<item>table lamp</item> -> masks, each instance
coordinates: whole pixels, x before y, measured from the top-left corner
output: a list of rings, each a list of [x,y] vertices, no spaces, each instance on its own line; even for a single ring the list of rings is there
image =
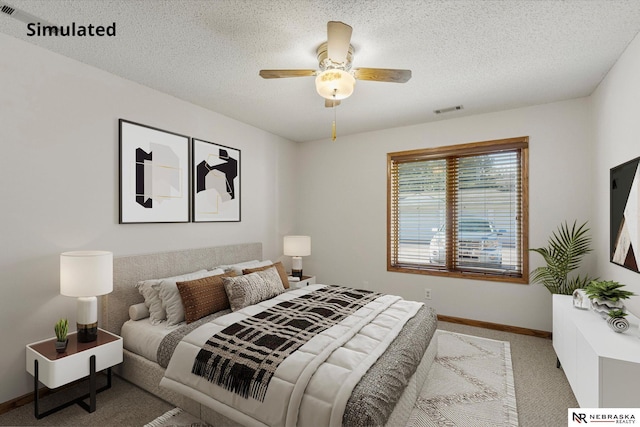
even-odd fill
[[[309,236],[293,236],[284,236],[284,244],[283,242],[284,255],[288,256],[292,256],[292,276],[302,278],[302,256],[309,256],[311,253],[311,245]]]
[[[97,323],[98,319],[97,296],[113,292],[113,253],[105,251],[73,251],[60,254],[60,293],[65,296],[77,297],[77,338],[79,342],[91,342],[97,340]]]

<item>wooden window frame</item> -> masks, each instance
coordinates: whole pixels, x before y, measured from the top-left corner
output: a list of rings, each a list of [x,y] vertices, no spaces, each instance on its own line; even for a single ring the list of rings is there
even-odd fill
[[[390,153],[387,154],[387,271],[451,277],[458,278],[525,284],[529,283],[528,230],[528,213],[529,207],[528,186],[528,165],[529,161],[528,144],[528,136],[478,142],[455,145]],[[393,203],[393,194],[397,194],[399,184],[393,179],[392,168],[394,163],[428,160],[447,159],[448,166],[451,159],[466,156],[487,154],[516,149],[520,151],[520,173],[519,177],[521,189],[520,212],[520,244],[521,274],[516,276],[497,274],[473,272],[452,268],[454,255],[451,243],[447,245],[446,265],[445,269],[423,266],[398,266],[393,263],[394,254],[398,254],[397,239],[392,239],[392,221],[396,222],[394,227],[398,228],[398,205]],[[456,181],[454,175],[448,172],[447,177],[446,204],[446,221],[451,224],[454,210],[449,207],[456,203],[457,191],[450,191]],[[447,227],[447,242],[453,242],[457,240],[456,231],[451,227]]]

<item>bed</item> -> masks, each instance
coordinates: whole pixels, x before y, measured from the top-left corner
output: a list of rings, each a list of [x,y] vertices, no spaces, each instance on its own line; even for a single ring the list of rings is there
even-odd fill
[[[437,345],[435,336],[436,318],[432,309],[391,296],[370,295],[365,291],[364,305],[332,327],[328,327],[297,350],[278,367],[261,398],[244,397],[203,377],[185,372],[191,368],[194,354],[199,354],[205,342],[241,318],[250,320],[258,313],[266,313],[332,292],[343,292],[344,288],[320,285],[284,292],[273,298],[234,312],[218,312],[186,325],[182,322],[174,326],[152,325],[148,317],[131,321],[130,308],[144,302],[144,298],[133,285],[145,280],[167,277],[255,260],[263,260],[261,243],[241,244],[114,258],[114,291],[102,299],[102,328],[123,336],[125,342],[124,361],[115,371],[118,375],[159,397],[184,409],[214,426],[318,425],[318,420],[327,425],[404,425],[434,358]],[[312,362],[297,369],[295,376],[289,379],[293,361],[302,354],[315,353]],[[366,334],[379,336],[380,347],[372,352],[369,347],[357,348],[357,344],[367,340]],[[343,396],[335,403],[338,409],[323,407],[328,389],[330,394]],[[324,345],[314,353],[313,344],[331,341],[343,340],[333,349],[327,350]],[[333,388],[329,379],[334,375],[349,386]],[[275,404],[274,396],[286,395],[283,402]],[[332,336],[335,330],[347,331],[343,337]],[[349,373],[341,377],[344,367],[351,364]],[[379,357],[366,356],[361,353],[380,353]],[[402,325],[392,320],[403,316]],[[330,371],[335,364],[340,369]]]

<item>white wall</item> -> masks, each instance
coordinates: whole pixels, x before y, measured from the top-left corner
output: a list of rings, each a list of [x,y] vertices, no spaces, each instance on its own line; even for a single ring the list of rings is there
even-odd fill
[[[0,254],[0,334],[4,343],[0,348],[0,403],[30,392],[33,379],[25,372],[25,344],[53,336],[53,325],[58,318],[67,316],[75,326],[75,299],[59,296],[59,253],[66,250],[101,249],[112,251],[117,255],[255,241],[262,241],[265,258],[277,259],[282,253],[282,235],[291,233],[295,213],[293,167],[298,145],[263,131],[10,37],[0,33],[0,142],[3,151],[0,157],[0,170],[2,174],[0,219],[2,250]],[[125,119],[241,149],[242,221],[237,223],[118,224],[118,118]]]
[[[640,78],[640,36],[636,36],[592,96],[592,104],[594,121],[595,161],[594,173],[593,204],[594,219],[597,224],[595,237],[597,244],[597,274],[603,279],[617,281],[626,285],[628,289],[640,295],[640,278],[639,274],[609,262],[609,235],[610,231],[609,196],[609,174],[611,168],[640,156]],[[640,296],[636,296],[625,303],[633,313],[640,317]],[[635,248],[635,253],[640,254],[640,248]]]
[[[522,285],[390,272],[386,272],[386,153],[405,150],[522,136],[530,136],[530,225],[530,247],[546,246],[547,237],[564,220],[590,221],[592,168],[591,135],[589,117],[589,100],[584,98],[570,101],[392,129],[345,137],[339,136],[336,142],[325,140],[301,144],[298,164],[300,185],[298,231],[312,236],[312,256],[304,258],[305,274],[316,274],[319,283],[354,285],[400,295],[410,299],[423,300],[425,288],[432,288],[432,299],[429,303],[441,314],[547,331],[552,330],[551,295],[542,285]],[[542,264],[539,256],[531,253],[531,268]]]

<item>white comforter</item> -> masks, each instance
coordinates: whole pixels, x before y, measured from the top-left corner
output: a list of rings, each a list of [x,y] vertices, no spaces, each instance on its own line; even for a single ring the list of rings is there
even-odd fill
[[[313,285],[282,294],[272,299],[216,319],[200,327],[184,337],[177,347],[160,384],[185,395],[244,425],[289,427],[298,426],[340,426],[345,407],[353,389],[369,368],[387,348],[408,320],[416,314],[423,303],[406,301],[397,296],[385,295],[371,302],[338,324],[320,333],[293,353],[280,364],[271,380],[264,401],[244,398],[191,373],[194,360],[203,345],[210,337],[231,324],[258,313],[278,303],[320,288],[325,285]]]

